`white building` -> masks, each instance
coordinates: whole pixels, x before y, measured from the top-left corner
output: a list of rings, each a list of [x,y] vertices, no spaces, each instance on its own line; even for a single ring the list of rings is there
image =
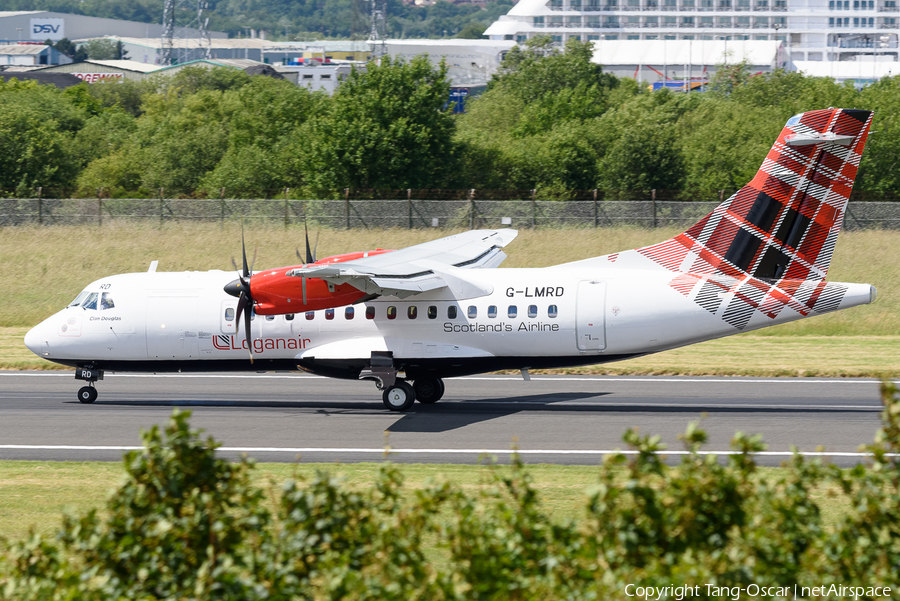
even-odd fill
[[[515,41],[504,39],[502,35],[500,39],[481,40],[459,39],[390,39],[385,42],[387,53],[393,58],[402,57],[407,60],[421,54],[427,54],[433,64],[438,64],[443,58],[448,66],[448,75],[453,86],[483,86],[498,69],[503,56],[515,45]]]
[[[508,13],[490,26],[484,33],[492,40],[510,40],[520,42],[537,35],[550,35],[558,44],[574,37],[583,41],[604,40],[784,41],[788,42],[787,49],[791,60],[805,61],[852,60],[861,55],[897,58],[900,17],[896,0],[520,0]]]
[[[663,75],[670,86],[682,85],[685,80],[690,81],[706,80],[716,71],[717,65],[746,62],[751,72],[769,72],[779,66],[784,67],[787,60],[783,41],[753,41],[657,40],[647,41],[625,40],[601,40],[594,42],[594,52],[592,62],[602,65],[604,71],[620,77],[627,77],[649,84],[663,81]]]
[[[69,58],[50,46],[39,44],[15,44],[11,45],[0,45],[0,69],[4,66],[35,67],[64,64],[73,62]]]

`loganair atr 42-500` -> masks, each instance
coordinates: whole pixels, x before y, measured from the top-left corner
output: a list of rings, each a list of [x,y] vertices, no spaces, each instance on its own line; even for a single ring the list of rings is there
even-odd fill
[[[173,371],[302,370],[331,377],[374,380],[389,410],[404,411],[416,400],[433,404],[444,394],[443,378],[501,370],[550,368],[602,363],[630,358],[872,302],[877,294],[871,285],[824,281],[870,127],[872,113],[864,110],[826,109],[795,115],[787,123],[753,180],[687,231],[656,245],[545,268],[496,269],[515,230],[475,230],[392,252],[372,251],[251,274],[246,259],[239,279],[224,271],[170,273],[147,272],[109,276],[90,284],[72,304],[32,329],[25,338],[26,346],[43,358],[77,368],[75,377],[89,382],[77,395],[84,404],[96,400],[95,382],[107,371],[169,372]]]

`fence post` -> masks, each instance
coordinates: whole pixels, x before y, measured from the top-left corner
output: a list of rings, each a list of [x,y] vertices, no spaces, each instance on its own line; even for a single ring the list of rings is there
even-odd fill
[[[474,199],[474,195],[475,189],[470,189],[468,194],[469,198],[470,208],[470,230],[474,230],[475,224],[475,211],[476,211]]]
[[[37,199],[38,205],[38,224],[41,225],[43,220],[42,217],[42,187],[37,187],[38,195]]]
[[[225,189],[223,186],[220,190],[220,229],[224,230],[225,206],[224,196],[225,194]]]
[[[288,197],[288,193],[291,188],[284,188],[284,228],[287,229],[288,227],[289,220]]]
[[[652,227],[655,229],[657,226],[657,218],[656,195],[656,190],[652,188],[651,193],[652,215]]]
[[[411,189],[407,189],[407,198],[408,220],[408,229],[412,229],[412,214],[411,193]]]
[[[98,227],[102,226],[102,186],[97,189],[97,195],[98,217]]]
[[[161,186],[159,189],[159,226],[162,230],[164,215],[164,207],[163,194],[164,190]]]
[[[595,229],[598,227],[599,217],[598,205],[597,204],[598,190],[594,188],[593,193],[593,198],[594,220],[594,225]]]
[[[720,190],[719,190],[718,194],[719,198],[719,202],[722,202],[724,197],[724,189]]]
[[[532,190],[532,229],[535,229],[536,225],[536,188]]]
[[[350,229],[350,201],[349,199],[350,191],[349,187],[344,189],[345,195],[345,207],[346,225],[345,229]]]

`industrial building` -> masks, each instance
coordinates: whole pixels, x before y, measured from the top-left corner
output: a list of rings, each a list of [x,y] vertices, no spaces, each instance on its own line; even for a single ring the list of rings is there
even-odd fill
[[[23,43],[22,44],[0,45],[0,70],[7,66],[28,67],[37,67],[51,65],[58,65],[72,62],[70,58],[61,53],[51,46],[41,44]]]
[[[299,64],[309,59],[314,59],[324,62],[325,60],[364,61],[372,60],[372,44],[365,41],[342,41],[287,42],[269,42],[264,49],[264,62],[272,64]]]
[[[35,41],[42,42],[49,39],[55,42],[64,38],[72,40],[94,38],[108,36],[119,36],[137,38],[149,38],[162,36],[163,28],[161,24],[144,23],[122,20],[93,17],[48,11],[0,11],[0,42]],[[179,37],[198,37],[200,32],[196,30],[179,30]],[[208,37],[216,39],[227,38],[227,34],[220,32],[208,32]]]
[[[159,69],[158,65],[146,64],[131,60],[87,60],[82,62],[50,67],[40,70],[44,73],[69,73],[88,83],[94,83],[115,80],[141,80],[148,74]]]
[[[203,41],[199,37],[191,38],[185,37],[172,40],[173,47],[177,50],[181,63],[204,59],[244,59],[263,62],[263,50],[270,42],[257,38],[211,38]],[[163,62],[164,50],[162,38],[139,38],[112,35],[102,38],[122,43],[123,50],[131,60],[144,63],[161,65]],[[78,38],[72,41],[85,44],[89,39]]]
[[[889,57],[897,61],[900,16],[896,0],[520,0],[508,13],[488,27],[484,34],[493,40],[509,40],[521,42],[538,35],[548,35],[559,45],[572,38],[584,41],[677,41],[784,41],[794,61],[841,61]]]

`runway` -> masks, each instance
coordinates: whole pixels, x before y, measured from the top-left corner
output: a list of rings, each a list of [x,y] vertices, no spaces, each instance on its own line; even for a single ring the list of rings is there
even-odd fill
[[[840,465],[859,462],[858,446],[872,441],[879,424],[880,401],[877,381],[861,379],[533,376],[530,382],[509,375],[446,379],[446,397],[436,405],[416,405],[405,414],[386,411],[372,382],[340,381],[299,374],[255,374],[149,375],[109,374],[98,384],[99,400],[91,406],[78,403],[75,394],[81,385],[70,372],[1,372],[0,379],[0,459],[65,460],[119,460],[124,450],[140,445],[139,430],[165,422],[175,406],[193,411],[192,426],[203,428],[223,445],[222,453],[233,457],[245,452],[259,461],[349,462],[382,460],[386,444],[392,448],[393,462],[473,463],[484,459],[484,452],[506,462],[511,446],[517,443],[527,463],[598,464],[609,450],[625,448],[620,438],[627,427],[639,427],[641,434],[659,434],[672,452],[684,449],[677,438],[690,421],[701,419],[710,439],[705,451],[729,451],[729,440],[735,432],[762,433],[770,454],[759,457],[761,464],[777,465],[787,457],[792,444],[804,452],[815,452],[821,445]]]

